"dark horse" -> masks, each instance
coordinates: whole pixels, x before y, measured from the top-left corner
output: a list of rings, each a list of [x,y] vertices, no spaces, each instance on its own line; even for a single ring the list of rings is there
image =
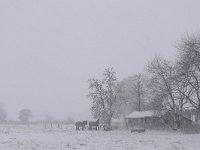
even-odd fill
[[[93,122],[89,122],[89,130],[92,130],[93,128],[93,127],[97,130],[99,130],[99,118],[97,121]]]
[[[80,130],[81,127],[83,131],[85,128],[86,130],[87,121],[83,121],[81,122],[79,121],[75,123],[76,129],[76,130]]]

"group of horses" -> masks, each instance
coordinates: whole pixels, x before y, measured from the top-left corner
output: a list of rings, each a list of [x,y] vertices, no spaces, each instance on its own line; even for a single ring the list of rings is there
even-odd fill
[[[88,123],[87,121],[79,121],[75,123],[76,129],[77,130],[81,130],[79,129],[85,130],[87,125],[88,125],[88,129],[91,130],[96,129],[94,130],[99,130],[99,119],[96,121],[92,121]]]

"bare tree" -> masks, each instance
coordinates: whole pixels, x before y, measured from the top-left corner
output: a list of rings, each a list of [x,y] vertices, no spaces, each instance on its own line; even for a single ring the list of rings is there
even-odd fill
[[[140,111],[148,109],[148,97],[149,93],[148,88],[147,86],[149,81],[147,76],[143,74],[139,73],[141,74],[137,74],[133,76],[132,89],[133,95],[135,95],[134,98],[136,102],[136,108],[139,112]]]
[[[160,57],[155,57],[153,61],[148,65],[147,70],[150,74],[152,78],[151,86],[152,94],[152,100],[153,100],[152,104],[155,104],[154,109],[156,109],[160,111],[164,111],[169,113],[172,117],[174,125],[176,128],[180,128],[181,124],[182,115],[183,109],[187,101],[185,97],[180,91],[184,91],[184,86],[179,78],[179,74],[177,74],[177,68],[170,62]]]
[[[115,102],[116,104],[116,95],[114,89],[116,85],[116,78],[115,73],[112,68],[107,68],[109,69],[105,69],[105,71],[103,74],[103,79],[101,80],[93,79],[89,79],[89,95],[88,93],[89,99],[90,97],[92,101],[92,105],[91,110],[94,117],[95,118],[100,118],[103,122],[107,124],[109,130],[110,128],[111,130],[111,120],[115,112],[114,107]]]
[[[128,91],[127,85],[125,81],[124,80],[118,83],[117,84],[115,89],[116,93],[116,99],[115,108],[116,112],[115,115],[120,118],[120,117],[125,118],[125,116],[132,112],[133,110],[133,106],[131,102],[130,104],[130,97],[127,91]]]
[[[105,96],[105,92],[103,88],[103,82],[99,80],[95,79],[89,79],[89,90],[90,90],[88,95],[92,100],[92,106],[91,108],[92,114],[94,117],[95,118],[102,118],[103,113],[106,112],[105,104],[106,102]]]
[[[4,105],[0,105],[0,122],[5,122],[7,117],[7,114],[3,106]]]
[[[192,106],[193,107],[200,111],[200,35],[193,35],[189,36],[189,35],[182,39],[178,46],[179,57],[178,64],[180,68],[181,75],[183,79],[182,81],[187,89],[183,92],[181,93],[185,96]]]
[[[147,89],[148,82],[148,78],[146,75],[142,74],[137,74],[123,80],[117,84],[116,92],[117,94],[117,101],[119,112],[123,116],[127,115],[128,114],[133,111],[138,111],[147,110],[148,108],[148,87]]]
[[[23,109],[19,111],[19,120],[23,123],[28,123],[33,116],[32,111],[28,109]]]

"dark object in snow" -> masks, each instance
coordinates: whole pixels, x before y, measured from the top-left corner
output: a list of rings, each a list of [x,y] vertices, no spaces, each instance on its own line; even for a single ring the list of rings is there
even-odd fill
[[[91,129],[95,128],[95,130],[99,130],[99,118],[97,121],[93,122],[89,122],[89,130],[93,130]]]
[[[87,121],[83,121],[81,122],[79,121],[75,123],[76,129],[76,130],[80,130],[81,127],[83,131],[85,128],[86,130]]]
[[[141,133],[145,132],[145,129],[143,128],[139,128],[141,129],[131,129],[131,133],[134,132]]]

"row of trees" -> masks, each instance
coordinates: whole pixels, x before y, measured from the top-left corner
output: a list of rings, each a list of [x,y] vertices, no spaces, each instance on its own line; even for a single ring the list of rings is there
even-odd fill
[[[74,120],[70,117],[69,117],[64,120],[58,120],[55,118],[49,115],[46,115],[43,120],[35,120],[34,123],[54,123],[58,122],[56,123],[61,122],[67,124],[74,124]],[[21,123],[29,123],[32,118],[33,118],[33,114],[31,110],[29,109],[21,109],[18,114],[18,118]],[[0,123],[4,123],[8,121],[7,119],[7,115],[6,111],[3,106],[4,105],[0,105]]]
[[[127,78],[117,83],[116,75],[112,68],[106,69],[103,75],[103,80],[95,79],[89,79],[89,97],[92,101],[92,113],[95,118],[100,118],[107,123],[110,129],[110,124],[111,118],[116,117],[123,117],[135,110],[139,111],[144,110],[153,110],[157,113],[161,113],[166,112],[171,116],[176,127],[180,128],[181,124],[181,120],[183,113],[185,109],[197,109],[200,113],[200,35],[188,35],[183,38],[176,47],[178,54],[175,61],[170,61],[160,56],[155,56],[153,60],[149,62],[145,69],[144,73],[140,73]]]
[[[32,111],[28,109],[23,109],[19,111],[18,117],[20,121],[20,122],[24,123],[28,123],[33,116]],[[3,123],[1,122],[6,122],[7,120],[7,114],[3,106],[1,104],[0,107],[0,122]]]

